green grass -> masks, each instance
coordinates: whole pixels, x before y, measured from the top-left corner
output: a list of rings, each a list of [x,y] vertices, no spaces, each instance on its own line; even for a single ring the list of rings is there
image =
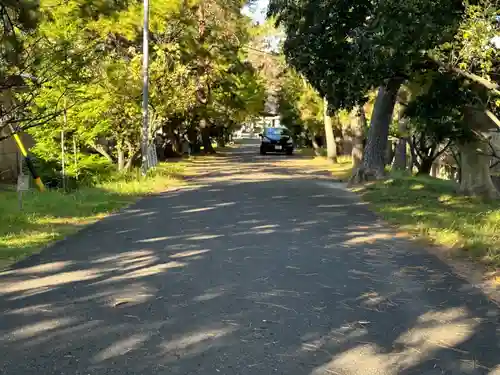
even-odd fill
[[[500,265],[500,203],[495,201],[486,202],[476,198],[459,196],[456,192],[456,186],[454,182],[431,178],[400,175],[395,175],[390,179],[369,184],[354,190],[361,194],[363,199],[371,204],[372,208],[382,216],[385,220],[403,230],[421,239],[425,239],[450,249],[459,250],[458,254],[464,255],[479,259],[487,264],[495,266]]]
[[[137,171],[126,176],[117,176],[112,180],[93,187],[85,187],[71,193],[66,193],[59,191],[48,191],[41,193],[33,190],[23,194],[23,210],[20,210],[17,193],[12,190],[0,191],[0,267],[34,253],[54,241],[58,240],[111,213],[132,203],[139,198],[146,195],[163,191],[168,188],[182,183],[181,178],[184,172],[185,162],[160,164],[151,175],[142,179]]]
[[[454,182],[428,177],[411,176],[399,173],[392,173],[389,179],[368,184],[351,189],[360,194],[363,200],[369,203],[372,209],[383,217],[387,222],[419,239],[450,249],[454,255],[463,255],[480,260],[486,264],[496,267],[500,266],[500,201],[493,201],[489,202],[476,198],[462,196],[456,193],[457,186]],[[329,168],[333,176],[343,181],[347,181],[352,174],[351,159],[347,155],[338,158],[338,163],[332,164]],[[314,152],[310,149],[303,149],[300,154],[314,157]],[[325,160],[320,155],[313,160]]]
[[[336,163],[333,163],[330,169],[331,172],[334,177],[342,181],[347,181],[351,177],[352,173],[352,160],[350,156],[339,156]]]

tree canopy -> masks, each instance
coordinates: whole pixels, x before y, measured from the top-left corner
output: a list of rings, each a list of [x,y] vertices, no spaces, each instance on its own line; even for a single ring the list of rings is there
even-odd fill
[[[66,133],[66,147],[78,149],[75,159],[82,165],[88,160],[100,160],[116,165],[119,170],[127,170],[138,161],[141,119],[142,77],[142,30],[143,14],[142,3],[123,1],[111,2],[42,0],[38,3],[24,0],[20,9],[7,2],[2,9],[10,18],[3,17],[4,39],[0,71],[0,80],[6,85],[22,74],[15,85],[2,89],[8,100],[1,108],[6,115],[0,129],[15,123],[17,131],[28,130],[37,142],[32,152],[41,159],[56,165],[60,157],[61,132]],[[248,59],[248,46],[256,33],[250,19],[239,12],[244,4],[241,0],[154,1],[150,1],[150,87],[151,139],[163,137],[163,145],[170,144],[173,152],[181,152],[180,143],[185,136],[194,144],[206,135],[218,138],[225,137],[236,127],[260,114],[263,109],[266,96],[266,77]],[[211,143],[204,142],[205,150],[211,147]],[[4,130],[3,137],[8,137],[11,132]]]

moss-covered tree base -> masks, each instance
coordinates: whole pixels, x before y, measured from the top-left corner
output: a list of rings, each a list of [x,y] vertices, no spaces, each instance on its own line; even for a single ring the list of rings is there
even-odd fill
[[[369,182],[383,179],[386,177],[385,173],[377,169],[371,169],[363,166],[355,170],[348,182],[349,187],[362,184]]]

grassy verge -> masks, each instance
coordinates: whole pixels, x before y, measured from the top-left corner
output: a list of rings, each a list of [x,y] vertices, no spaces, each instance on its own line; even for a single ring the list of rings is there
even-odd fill
[[[426,177],[409,176],[402,174],[392,173],[389,179],[368,184],[353,189],[369,204],[373,210],[381,215],[387,222],[419,239],[450,249],[456,255],[462,255],[477,259],[488,265],[496,267],[500,266],[500,201],[486,202],[476,198],[459,196],[456,192],[456,186],[455,182]],[[332,164],[329,168],[333,176],[346,182],[352,173],[350,157],[340,157],[338,163]],[[300,150],[301,154],[314,157],[314,152],[310,150]],[[325,159],[316,156],[314,160]]]
[[[86,187],[71,193],[66,193],[58,191],[49,191],[42,193],[35,191],[26,192],[23,196],[23,208],[21,212],[16,191],[0,191],[0,267],[27,256],[39,250],[48,244],[62,238],[99,219],[133,202],[142,196],[163,191],[169,187],[181,184],[181,179],[186,165],[182,162],[167,164],[160,164],[152,174],[145,179],[135,175],[117,178],[94,187]]]
[[[496,202],[485,202],[475,198],[460,196],[456,194],[456,187],[453,182],[426,177],[405,176],[400,175],[355,189],[365,201],[369,202],[374,210],[381,214],[384,219],[419,238],[429,240],[433,243],[452,249],[461,250],[460,253],[480,260],[490,265],[496,266],[500,265],[500,204]]]
[[[347,156],[339,156],[336,163],[332,164],[330,170],[333,176],[338,179],[345,182],[351,177],[352,173],[352,159]]]

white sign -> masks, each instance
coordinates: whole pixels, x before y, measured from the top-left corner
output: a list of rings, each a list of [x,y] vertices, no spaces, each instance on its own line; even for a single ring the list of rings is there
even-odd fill
[[[22,174],[18,176],[17,185],[17,191],[28,191],[30,186],[30,177],[31,176]]]

